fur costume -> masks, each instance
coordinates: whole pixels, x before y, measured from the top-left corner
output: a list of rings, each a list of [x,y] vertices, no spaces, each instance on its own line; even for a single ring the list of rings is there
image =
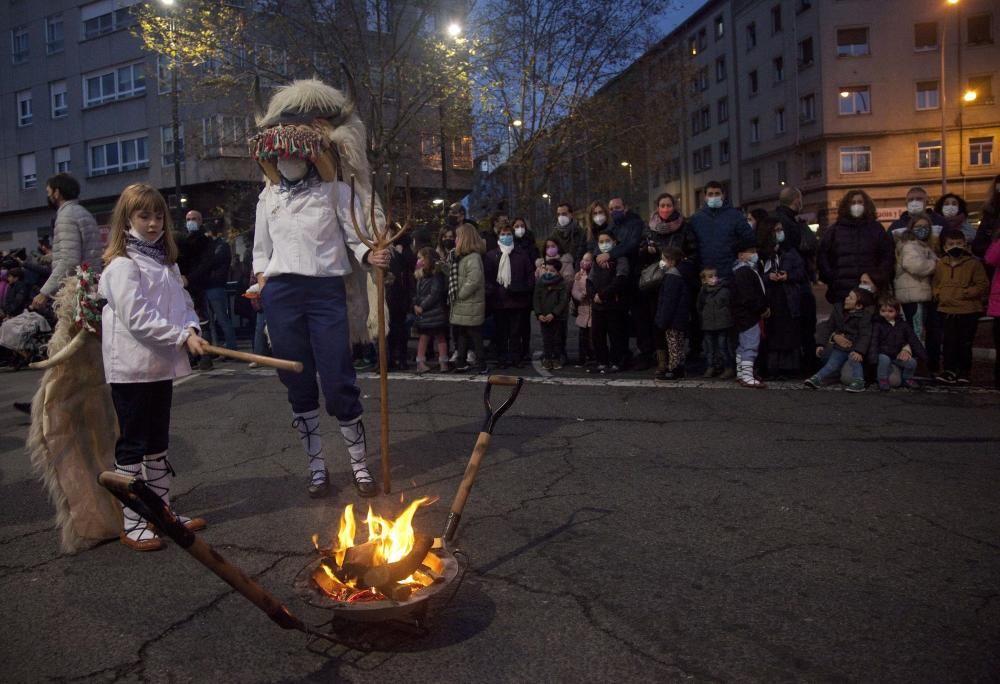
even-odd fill
[[[27,447],[33,469],[42,481],[56,509],[56,524],[60,531],[60,548],[65,553],[72,553],[99,541],[117,537],[121,529],[121,511],[114,497],[98,484],[96,476],[113,462],[117,430],[117,421],[109,387],[105,382],[100,336],[95,333],[93,312],[96,275],[79,271],[65,280],[55,299],[56,328],[49,344],[49,359],[57,362],[46,369],[32,402],[32,415]],[[70,354],[69,358],[59,364],[60,351]]]
[[[321,178],[327,182],[338,180],[349,183],[352,175],[355,179],[356,192],[362,207],[368,208],[374,200],[376,222],[380,228],[386,221],[381,204],[371,185],[371,174],[366,152],[366,133],[364,125],[356,111],[354,98],[315,79],[304,79],[276,89],[263,116],[256,121],[261,132],[250,139],[250,152],[265,173],[268,185],[280,182],[276,161],[284,157],[299,157],[314,164]],[[347,292],[349,329],[352,343],[370,343],[375,335],[375,297],[374,276],[350,254],[352,273],[344,279]],[[346,232],[355,230],[352,226],[345,226]]]

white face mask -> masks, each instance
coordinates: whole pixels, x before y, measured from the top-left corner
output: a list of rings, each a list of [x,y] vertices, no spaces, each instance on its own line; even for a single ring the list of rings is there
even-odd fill
[[[186,227],[189,232],[194,232],[198,230],[200,226],[197,221],[192,220],[188,220],[186,223]]]
[[[959,207],[956,205],[946,205],[942,207],[942,215],[946,217],[952,217],[956,216],[959,212]]]
[[[294,182],[300,180],[306,175],[307,169],[307,164],[305,160],[298,158],[284,158],[277,161],[277,167],[280,174],[289,181]]]
[[[609,253],[613,248],[613,244],[610,242],[599,242],[599,248],[600,252],[605,253]]]
[[[922,212],[925,208],[925,203],[921,200],[913,200],[907,203],[907,210],[909,214],[917,214]]]
[[[524,237],[525,233],[525,228],[521,226],[517,226],[516,228],[515,226],[514,233],[515,237],[520,238]]]
[[[570,217],[565,215],[560,215],[557,220],[560,226],[565,227],[570,223]]]
[[[599,226],[603,226],[606,222],[607,218],[605,214],[595,214],[593,217],[593,222]]]
[[[707,198],[706,203],[709,208],[714,209],[718,209],[722,207],[723,203],[723,199],[720,195],[719,196]]]
[[[852,204],[850,207],[850,212],[852,216],[856,218],[860,218],[864,214],[865,208],[863,204]]]

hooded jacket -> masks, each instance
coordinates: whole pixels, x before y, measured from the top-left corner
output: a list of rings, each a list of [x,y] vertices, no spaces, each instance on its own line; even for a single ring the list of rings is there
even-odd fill
[[[559,240],[562,245],[564,253],[571,256],[573,267],[577,268],[582,257],[586,250],[586,232],[575,219],[571,219],[570,223],[563,227],[557,223],[552,232],[552,236]]]
[[[753,232],[742,212],[732,206],[726,199],[720,209],[712,209],[704,205],[688,219],[697,241],[697,249],[700,260],[700,268],[715,268],[719,277],[725,279],[733,274],[733,262],[736,256],[736,248],[739,243],[753,239]]]
[[[485,316],[485,284],[482,257],[478,252],[472,252],[461,257],[458,263],[458,290],[457,295],[451,306],[449,320],[452,325],[473,326],[478,326],[483,323]]]
[[[845,218],[839,220],[826,231],[820,243],[817,262],[820,280],[828,285],[827,298],[832,304],[842,302],[850,290],[857,285],[862,274],[868,273],[880,288],[886,288],[892,280],[894,263],[894,241],[878,221],[866,221],[862,219]]]
[[[987,313],[995,318],[1000,317],[1000,239],[992,241],[985,253],[984,262],[994,269]]]
[[[731,296],[729,287],[723,284],[713,286],[705,284],[699,290],[696,307],[701,319],[701,329],[707,332],[723,331],[733,327],[734,323],[730,307]]]
[[[533,311],[536,316],[552,314],[559,321],[566,320],[568,312],[569,292],[561,278],[549,283],[540,278],[536,281],[533,297]]]
[[[678,269],[673,267],[665,271],[660,288],[655,319],[656,326],[662,330],[686,330],[689,318],[689,303],[690,299],[685,281]]]
[[[982,301],[989,285],[983,264],[967,252],[958,257],[945,256],[937,261],[933,281],[933,296],[938,305],[938,312],[944,314],[970,314],[979,313],[983,311]]]
[[[877,363],[879,354],[883,354],[894,360],[907,344],[913,356],[926,361],[927,357],[926,351],[919,339],[908,322],[898,317],[893,325],[879,315],[872,321],[872,333],[868,357],[869,363]]]
[[[872,330],[872,315],[869,308],[862,308],[846,313],[842,304],[833,307],[831,314],[828,318],[817,325],[815,337],[816,345],[820,347],[832,346],[842,351],[855,352],[867,357],[870,346]],[[851,342],[851,346],[843,348],[833,343],[832,337],[838,333],[843,335]]]
[[[732,270],[731,295],[731,313],[738,332],[747,330],[758,324],[768,307],[768,301],[764,282],[754,266],[746,262],[737,261]]]
[[[894,289],[896,299],[901,303],[929,302],[932,298],[932,281],[938,259],[934,252],[928,244],[920,240],[899,240],[896,246]]]
[[[435,330],[447,327],[448,323],[447,294],[447,288],[445,276],[436,270],[430,274],[418,278],[416,282],[416,292],[414,304],[422,309],[421,313],[416,315],[414,323],[418,330],[425,331]]]
[[[629,261],[624,258],[613,258],[609,263],[609,268],[603,268],[595,264],[587,276],[587,290],[592,300],[599,295],[601,302],[592,301],[592,308],[595,312],[621,308],[628,304],[625,295],[628,288],[629,274]]]
[[[52,271],[39,291],[49,297],[54,297],[61,286],[64,278],[72,274],[75,268],[83,264],[87,264],[99,272],[102,268],[102,260],[103,246],[100,231],[92,214],[75,200],[63,201],[57,212],[53,230],[52,253]]]

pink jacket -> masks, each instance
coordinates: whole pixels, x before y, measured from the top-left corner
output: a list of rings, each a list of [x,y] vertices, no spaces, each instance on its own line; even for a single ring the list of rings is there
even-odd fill
[[[585,271],[580,271],[575,274],[571,290],[571,295],[573,299],[577,304],[577,308],[576,325],[580,328],[590,328],[592,312],[591,300],[587,292],[587,275]]]
[[[994,240],[989,247],[984,257],[985,263],[991,266],[995,269],[990,290],[987,315],[995,317],[1000,317],[1000,240]]]

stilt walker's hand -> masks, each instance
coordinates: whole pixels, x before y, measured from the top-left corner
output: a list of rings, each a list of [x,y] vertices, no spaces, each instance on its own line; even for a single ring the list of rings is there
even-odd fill
[[[390,260],[390,253],[389,249],[370,250],[367,256],[368,263],[372,266],[384,269],[388,268]]]

